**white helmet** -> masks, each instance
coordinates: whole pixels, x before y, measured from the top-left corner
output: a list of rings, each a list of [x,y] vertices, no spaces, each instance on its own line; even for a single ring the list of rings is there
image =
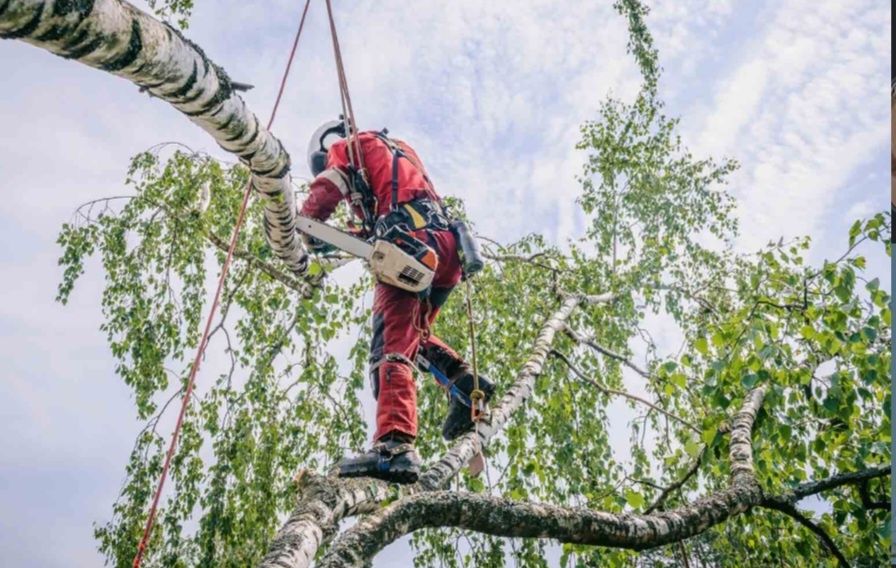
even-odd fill
[[[332,144],[338,140],[346,138],[345,123],[342,119],[326,122],[317,128],[310,139],[308,149],[308,164],[311,171],[314,176],[318,175],[326,169],[327,156],[328,151]]]

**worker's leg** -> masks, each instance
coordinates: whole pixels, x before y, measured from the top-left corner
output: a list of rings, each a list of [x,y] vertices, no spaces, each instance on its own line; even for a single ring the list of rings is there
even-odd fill
[[[420,340],[420,332],[415,328],[421,303],[417,295],[385,284],[376,284],[373,312],[373,333],[370,358],[373,389],[377,402],[376,425],[373,449],[340,461],[339,474],[346,477],[375,476],[391,482],[410,483],[417,481],[421,460],[412,446],[417,430],[416,388],[410,362],[415,356]]]
[[[375,441],[391,433],[398,433],[414,438],[417,433],[416,390],[412,368],[408,363],[414,359],[421,339],[421,332],[418,326],[418,320],[422,305],[417,294],[380,283],[376,285],[373,310],[373,336],[370,356],[374,393],[377,403]]]

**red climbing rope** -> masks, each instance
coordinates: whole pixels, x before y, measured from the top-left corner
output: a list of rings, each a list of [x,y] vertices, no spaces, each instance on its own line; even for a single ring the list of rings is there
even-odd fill
[[[150,539],[156,516],[158,504],[171,463],[190,398],[195,386],[196,375],[209,340],[210,330],[219,305],[220,298],[247,210],[252,187],[251,178],[247,183],[241,205],[225,259],[203,333],[188,378],[180,410],[166,455],[161,475],[153,499],[142,537],[133,561],[133,568],[139,568]],[[285,87],[291,66],[294,59],[310,4],[310,0],[306,0],[298,28],[267,127],[269,131],[275,118]]]
[[[340,94],[343,111],[348,126],[346,134],[349,142],[348,147],[350,161],[353,167],[365,177],[363,157],[357,128],[357,124],[353,110],[346,77],[331,4],[331,0],[326,0],[328,16],[340,89]]]

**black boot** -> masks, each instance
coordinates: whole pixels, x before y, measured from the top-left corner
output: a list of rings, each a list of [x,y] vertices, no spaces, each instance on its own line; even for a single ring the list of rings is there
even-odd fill
[[[442,435],[445,440],[450,441],[456,439],[473,428],[471,409],[452,396],[450,400],[448,413],[442,427]],[[461,391],[468,395],[473,391],[473,377],[471,372],[467,372],[458,378],[454,383]],[[479,388],[484,394],[484,403],[488,403],[493,396],[495,388],[493,384],[483,376],[479,376]]]
[[[387,434],[368,451],[360,455],[342,460],[339,464],[339,477],[373,477],[394,483],[415,483],[419,476],[421,461],[413,446],[413,438],[399,434]]]

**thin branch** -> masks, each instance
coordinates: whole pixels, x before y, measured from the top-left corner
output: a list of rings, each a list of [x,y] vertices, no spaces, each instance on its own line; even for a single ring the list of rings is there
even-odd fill
[[[698,434],[703,432],[693,424],[645,399],[627,392],[610,388],[588,377],[570,361],[568,357],[555,349],[551,349],[550,354],[562,360],[573,373],[581,380],[593,386],[605,394],[623,397],[646,406],[672,419],[689,428]]]
[[[645,514],[649,514],[661,508],[668,497],[673,493],[685,485],[697,472],[706,453],[707,447],[705,444],[691,466],[679,480],[664,488],[656,500],[645,510]]]
[[[259,259],[250,253],[239,249],[234,250],[234,257],[246,262],[252,267],[257,269],[291,289],[299,293],[304,297],[310,297],[311,291],[315,285],[309,282],[304,282],[293,276],[279,270],[271,264]],[[225,252],[230,248],[228,243],[210,231],[205,234],[209,241],[221,250]]]
[[[651,380],[652,376],[646,371],[625,357],[602,346],[592,339],[586,337],[573,329],[566,327],[564,329],[565,333],[575,341],[581,344],[587,345],[603,355],[619,362],[637,373],[646,379]]]
[[[771,509],[776,510],[791,517],[816,535],[823,544],[826,550],[836,558],[841,567],[849,568],[850,564],[831,537],[817,524],[802,513],[793,505],[789,503],[776,503],[764,506]]]
[[[869,480],[884,477],[890,475],[892,467],[888,465],[869,468],[861,471],[834,475],[825,479],[803,483],[790,492],[780,497],[794,503],[806,497],[846,485],[860,484]]]
[[[483,252],[483,257],[498,262],[517,262],[530,264],[534,266],[548,270],[555,273],[559,272],[558,268],[536,261],[535,259],[546,255],[546,252],[540,251],[527,256],[517,255],[497,255],[485,252]]]
[[[873,509],[887,510],[890,508],[890,504],[887,500],[876,501],[871,498],[867,481],[864,481],[859,484],[859,492],[862,505],[867,510],[875,510]]]

